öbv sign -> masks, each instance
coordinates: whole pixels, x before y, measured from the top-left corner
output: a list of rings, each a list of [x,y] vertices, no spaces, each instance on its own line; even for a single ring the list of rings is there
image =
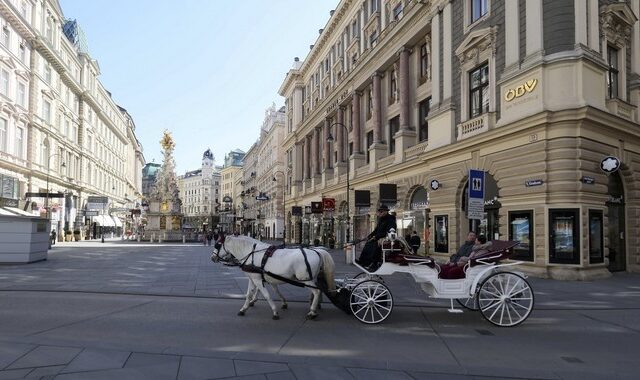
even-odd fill
[[[512,101],[513,99],[518,98],[524,95],[533,91],[537,85],[538,81],[537,79],[532,79],[527,81],[523,84],[514,88],[510,89],[505,92],[504,99],[508,102]]]

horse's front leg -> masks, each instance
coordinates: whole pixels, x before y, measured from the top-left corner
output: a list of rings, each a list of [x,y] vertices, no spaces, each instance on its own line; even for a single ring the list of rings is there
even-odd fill
[[[239,316],[244,316],[247,309],[250,307],[252,295],[256,294],[255,293],[256,287],[252,279],[249,277],[247,293],[246,292],[245,302],[244,304],[238,313]]]
[[[254,286],[249,305],[251,307],[253,307],[258,298],[258,288],[255,286]]]
[[[275,305],[269,294],[268,290],[267,290],[262,281],[257,280],[255,284],[262,294],[267,301],[272,310],[273,314],[273,319],[278,321],[279,317],[279,316]]]
[[[279,290],[278,286],[275,284],[271,284],[273,288],[280,298],[282,302],[281,310],[282,309],[288,309],[288,305],[286,300],[282,294]]]
[[[320,297],[321,293],[319,289],[310,288],[311,292],[313,296],[313,301],[312,299],[310,310],[306,317],[308,319],[314,319],[318,316],[317,311],[320,299]]]

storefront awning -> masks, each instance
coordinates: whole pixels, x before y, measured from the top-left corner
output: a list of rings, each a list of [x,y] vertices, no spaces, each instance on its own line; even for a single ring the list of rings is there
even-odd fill
[[[18,208],[12,207],[3,207],[2,209],[8,212],[8,214],[3,213],[3,215],[11,215],[28,216],[30,217],[37,216],[29,212],[24,211]]]
[[[108,216],[103,215],[93,216],[93,221],[98,225],[105,227],[115,227],[115,224],[112,218]]]
[[[113,218],[114,226],[118,227],[122,227],[123,225],[119,217],[115,216],[111,216],[112,220]]]

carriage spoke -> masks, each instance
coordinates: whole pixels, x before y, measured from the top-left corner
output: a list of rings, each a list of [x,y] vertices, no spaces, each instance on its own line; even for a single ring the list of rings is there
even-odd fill
[[[501,296],[501,294],[499,293],[495,293],[487,290],[483,290],[483,294],[486,293],[495,297],[500,298]]]
[[[380,293],[375,297],[374,296],[374,300],[378,300],[379,299],[383,296],[385,296],[389,294],[390,293],[386,290],[384,290]]]
[[[515,304],[512,303],[510,306],[511,310],[518,316],[518,320],[521,320],[523,316],[516,310],[514,306]]]

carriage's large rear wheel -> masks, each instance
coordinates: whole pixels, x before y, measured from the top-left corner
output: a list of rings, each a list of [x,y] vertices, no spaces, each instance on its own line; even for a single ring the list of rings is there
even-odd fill
[[[393,301],[392,296],[388,288],[383,284],[377,281],[367,280],[356,285],[351,292],[350,301],[350,308],[354,316],[363,323],[374,324],[384,321],[391,313],[393,306]]]
[[[503,272],[494,274],[486,279],[481,285],[477,295],[478,305],[483,316],[494,325],[506,327],[515,326],[523,322],[529,315],[533,309],[534,301],[533,291],[527,281],[521,276],[514,273]]]

